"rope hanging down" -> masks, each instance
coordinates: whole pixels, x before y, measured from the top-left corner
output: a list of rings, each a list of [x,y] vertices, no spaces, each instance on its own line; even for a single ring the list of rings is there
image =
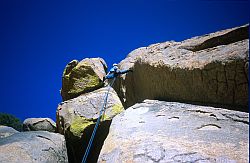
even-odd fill
[[[93,131],[89,142],[83,158],[82,161],[82,163],[86,163],[87,158],[90,151],[90,149],[92,145],[95,135],[101,119],[103,112],[105,112],[107,101],[110,89],[113,85],[116,78],[112,78],[114,79],[112,80],[111,84],[108,85],[108,90],[105,95],[104,98],[104,102],[101,109],[99,113],[99,116],[96,123]]]

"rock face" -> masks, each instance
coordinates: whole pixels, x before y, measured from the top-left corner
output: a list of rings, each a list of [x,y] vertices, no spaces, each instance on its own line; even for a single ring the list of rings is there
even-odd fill
[[[29,132],[21,132],[17,133],[5,138],[1,138],[0,141],[0,162],[17,163],[23,162],[28,163],[44,163],[55,162],[66,163],[68,162],[66,145],[65,142],[63,135],[52,133],[45,131],[31,131]]]
[[[93,91],[89,93],[84,94],[76,98],[66,101],[62,102],[58,107],[57,112],[57,128],[59,133],[64,134],[67,142],[68,154],[70,162],[81,162],[84,153],[88,143],[97,119],[99,116],[99,111],[102,106],[104,101],[104,97],[107,91],[107,87]],[[115,91],[111,88],[108,98],[105,114],[99,127],[98,128],[93,144],[87,162],[96,162],[103,143],[108,133],[109,128],[111,120],[114,116],[123,111],[123,107],[121,102]]]
[[[104,60],[100,58],[87,58],[81,61],[74,60],[67,64],[63,73],[62,84],[61,95],[63,99],[63,101],[71,99],[76,97],[82,94],[83,93],[89,92],[97,89],[103,86],[102,78],[106,75],[106,72],[107,66]]]
[[[24,120],[23,125],[23,131],[44,131],[55,132],[56,126],[56,124],[52,119],[48,118],[28,118]]]
[[[180,42],[173,41],[155,44],[137,49],[131,52],[119,65],[121,69],[127,69],[133,67],[134,72],[122,76],[116,83],[115,88],[119,96],[123,103],[125,108],[130,106],[145,99],[155,99],[167,101],[175,101],[209,105],[228,108],[236,110],[248,111],[248,83],[249,79],[248,75],[249,51],[249,25],[239,27],[218,32],[196,37]]]
[[[242,112],[228,110],[220,108],[209,107],[172,102],[167,102],[152,100],[146,100],[142,103],[136,104],[117,116],[113,119],[107,139],[105,141],[99,157],[98,162],[104,162],[108,163],[119,162],[132,162],[137,163],[157,162],[161,163],[170,162],[249,162],[249,114]]]
[[[3,126],[0,125],[0,138],[2,138],[10,136],[16,133],[17,133],[19,132],[11,127]]]

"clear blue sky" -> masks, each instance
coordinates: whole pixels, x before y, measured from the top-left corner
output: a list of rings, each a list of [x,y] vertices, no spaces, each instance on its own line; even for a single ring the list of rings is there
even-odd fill
[[[70,61],[74,59],[80,60],[87,57],[103,57],[110,67],[113,62],[118,62],[125,58],[128,53],[136,48],[154,43],[172,40],[179,41],[192,37],[224,29],[242,25],[249,22],[249,1],[235,0],[203,0],[198,1],[176,0],[153,0],[149,1],[135,0],[116,0],[112,1],[108,0],[27,0],[0,0],[0,30],[1,78],[0,83],[1,89],[0,108],[0,112],[5,112],[13,114],[23,120],[29,117],[50,117],[55,120],[56,109],[61,100],[59,91],[61,87],[61,78],[64,67]]]

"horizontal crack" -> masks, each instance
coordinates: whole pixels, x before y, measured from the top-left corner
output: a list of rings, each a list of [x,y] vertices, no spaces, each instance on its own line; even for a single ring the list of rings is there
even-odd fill
[[[203,127],[208,127],[212,126],[213,127],[217,127],[218,129],[222,128],[218,125],[214,124],[207,124],[203,125],[200,125],[202,126],[195,128],[199,130],[200,129],[205,128]]]
[[[55,144],[52,140],[44,136],[40,135],[35,135],[39,138],[45,139],[50,141],[54,144]]]
[[[234,114],[233,115],[225,114],[221,114],[224,116],[227,118],[228,118],[234,121],[243,123],[249,125],[249,122],[246,120],[243,119],[248,119],[248,117],[242,117],[238,115]],[[232,117],[232,116],[236,116],[237,118]]]
[[[203,114],[207,113],[211,113],[213,112],[209,112],[201,110],[186,110],[190,112],[205,113]]]

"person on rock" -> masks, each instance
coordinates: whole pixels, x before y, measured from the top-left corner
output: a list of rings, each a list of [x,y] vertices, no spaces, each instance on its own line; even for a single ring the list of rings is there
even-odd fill
[[[118,67],[118,64],[114,63],[113,66],[108,73],[103,79],[103,83],[106,79],[112,79],[122,74],[128,73],[129,72],[133,72],[133,70],[131,69],[124,70],[120,70]]]

